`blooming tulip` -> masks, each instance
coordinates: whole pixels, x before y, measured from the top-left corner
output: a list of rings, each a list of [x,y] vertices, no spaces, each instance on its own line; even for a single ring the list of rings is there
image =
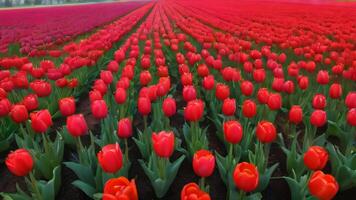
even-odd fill
[[[118,123],[118,129],[117,133],[120,138],[128,138],[132,136],[132,123],[130,119],[131,118],[122,118],[124,119],[120,119]]]
[[[103,194],[103,200],[114,200],[118,199],[133,200],[138,200],[138,194],[135,182],[134,180],[129,181],[127,178],[123,177],[118,177],[120,178],[113,178],[108,180],[105,184]]]
[[[39,105],[38,99],[37,95],[33,94],[30,94],[25,97],[24,98],[22,102],[22,104],[26,107],[28,111],[31,111],[37,109]]]
[[[257,111],[256,110],[256,105],[254,101],[250,100],[245,100],[243,103],[242,108],[242,112],[245,117],[250,118],[254,117],[255,116]]]
[[[187,183],[183,188],[181,192],[181,200],[189,200],[193,199],[200,200],[209,200],[211,199],[209,194],[201,190],[197,184],[195,183]]]
[[[256,135],[258,139],[259,140],[263,143],[269,143],[275,140],[277,134],[276,133],[276,129],[273,123],[266,121],[262,121],[257,124],[256,133]]]
[[[91,103],[91,110],[94,117],[98,119],[102,119],[106,117],[108,113],[108,109],[105,101],[103,100],[96,100]]]
[[[328,155],[327,151],[323,148],[319,146],[311,146],[305,153],[303,158],[305,166],[312,170],[320,170],[324,168],[328,159]]]
[[[313,126],[319,127],[323,126],[326,122],[327,119],[326,112],[322,110],[317,110],[313,111],[313,112],[310,117],[310,121]]]
[[[234,99],[226,98],[223,103],[222,106],[222,113],[223,111],[224,115],[229,116],[233,116],[235,114],[236,108],[236,100]]]
[[[168,132],[164,131],[162,131],[157,134],[158,133],[152,133],[152,140],[153,148],[155,152],[159,157],[168,158],[173,154],[174,148],[174,143],[175,137],[173,132],[172,131]]]
[[[34,131],[39,133],[43,133],[46,132],[49,127],[53,124],[51,115],[48,110],[40,110],[42,111],[35,112],[30,114],[31,122],[31,126]]]
[[[63,116],[69,116],[74,114],[76,109],[75,100],[73,97],[68,97],[64,98],[60,100],[59,101],[59,107],[60,111]]]
[[[315,171],[311,176],[308,183],[308,187],[311,194],[321,200],[330,200],[335,196],[339,189],[339,186],[337,182],[333,176],[328,174],[325,174],[321,171]]]
[[[196,174],[201,177],[206,177],[210,176],[213,172],[215,167],[215,158],[213,154],[209,151],[205,150],[200,150],[196,152],[195,151],[193,158],[193,167],[195,174]]]
[[[299,124],[302,120],[303,116],[303,112],[301,107],[298,105],[293,105],[290,110],[289,113],[289,121],[294,124]]]
[[[83,115],[81,114],[75,114],[77,115],[72,115],[68,117],[66,123],[68,131],[73,137],[83,136],[82,135],[86,134],[88,129],[87,124],[85,120]]]
[[[172,98],[169,97],[167,98],[163,101],[162,107],[163,113],[164,111],[165,116],[169,117],[173,116],[176,112],[176,101]]]
[[[243,134],[243,129],[241,125],[238,121],[231,120],[229,121],[224,122],[223,126],[223,130],[225,138],[226,141],[233,144],[236,144],[240,142],[242,138]]]
[[[259,174],[256,166],[250,163],[244,162],[237,164],[233,173],[233,179],[236,186],[236,187],[245,192],[250,192],[256,189],[258,185],[259,179]]]
[[[316,109],[324,109],[326,106],[326,97],[324,95],[320,94],[316,94],[313,98],[312,103],[313,108]]]
[[[34,165],[33,159],[30,153],[25,149],[18,149],[14,151],[9,153],[5,161],[5,163],[10,172],[17,176],[25,176],[31,172],[33,168],[33,163]]]
[[[98,161],[99,164],[106,173],[115,173],[120,170],[123,164],[122,158],[123,158],[121,150],[119,144],[115,143],[117,144],[109,144],[103,147],[102,147],[101,151],[99,151],[97,155]]]
[[[280,94],[278,93],[272,93],[274,94],[270,94],[268,100],[267,104],[270,109],[273,110],[277,110],[281,108],[282,106],[282,99]]]
[[[10,116],[13,121],[17,123],[21,123],[27,120],[28,118],[28,112],[25,106],[23,105],[17,105],[13,106],[10,112]]]
[[[200,100],[196,99],[198,100],[189,101],[187,105],[184,110],[184,117],[187,121],[191,121],[195,122],[200,120],[202,118],[204,110],[204,104],[202,100]]]
[[[148,115],[151,111],[151,102],[149,98],[145,97],[140,97],[138,100],[138,110],[140,114],[144,116]]]

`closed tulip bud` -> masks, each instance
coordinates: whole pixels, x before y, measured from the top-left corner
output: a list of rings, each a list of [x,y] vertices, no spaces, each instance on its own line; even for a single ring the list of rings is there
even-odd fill
[[[112,62],[111,60],[107,66],[107,69],[113,73],[115,73],[119,70],[119,66],[118,61],[117,63],[114,59]]]
[[[85,120],[83,115],[81,114],[75,114],[77,115],[72,115],[68,117],[66,123],[68,132],[74,137],[78,137],[86,134],[88,129],[87,124]]]
[[[290,94],[294,93],[294,84],[293,82],[289,80],[290,81],[286,81],[283,85],[283,91],[288,94]]]
[[[202,82],[202,86],[203,84],[204,89],[208,90],[212,90],[214,87],[215,82],[214,77],[213,75],[209,75],[205,77],[204,78]]]
[[[265,78],[266,78],[266,74],[264,69],[257,69],[253,71],[253,79],[258,83],[260,83],[264,82]]]
[[[267,104],[270,109],[273,110],[279,110],[282,106],[282,99],[280,94],[278,93],[272,93],[274,94],[270,94],[269,97]]]
[[[202,118],[204,111],[204,104],[202,100],[196,99],[198,100],[195,100],[189,101],[187,105],[184,110],[184,116],[185,120],[189,121],[193,121],[194,122],[198,121]]]
[[[257,97],[258,101],[262,104],[267,104],[268,102],[269,96],[269,92],[267,88],[261,88],[258,90]]]
[[[302,77],[299,79],[298,78],[298,83],[299,87],[301,90],[305,90],[307,89],[309,85],[309,81],[308,77],[304,76]]]
[[[346,97],[345,99],[345,103],[346,105],[349,109],[356,108],[356,92],[349,92]]]
[[[216,91],[215,96],[216,94],[217,99],[221,100],[221,101],[229,97],[230,95],[230,90],[229,86],[226,85],[221,83],[218,83],[216,87]]]
[[[74,114],[76,109],[75,100],[73,97],[68,97],[64,98],[60,100],[59,101],[59,107],[60,111],[63,116],[69,116]]]
[[[152,133],[152,141],[154,152],[160,157],[164,158],[168,158],[173,154],[174,148],[174,143],[175,137],[172,131],[168,132],[164,131],[162,131],[157,134],[158,133]]]
[[[282,92],[283,91],[284,79],[285,78],[274,78],[272,84],[272,89],[278,92]]]
[[[102,70],[100,74],[100,79],[104,81],[104,83],[108,85],[109,84],[111,84],[113,80],[113,76],[111,72],[112,71]]]
[[[185,73],[181,75],[181,82],[183,86],[192,85],[193,83],[193,78],[191,73]]]
[[[313,98],[312,103],[313,108],[316,109],[324,109],[326,106],[326,97],[324,95],[320,94],[316,94]]]
[[[243,81],[240,86],[241,91],[244,96],[251,96],[253,92],[254,88],[252,83],[249,81]]]
[[[151,111],[151,102],[149,98],[145,97],[140,97],[138,100],[138,109],[139,113],[143,116],[147,116]]]
[[[108,113],[108,109],[105,101],[103,100],[96,100],[91,103],[91,110],[94,117],[98,119],[102,119],[106,117]]]
[[[269,143],[274,141],[277,135],[275,125],[274,127],[273,123],[266,121],[262,121],[257,124],[256,133],[256,135],[259,141],[263,143]]]
[[[202,200],[211,200],[211,198],[209,194],[201,190],[200,190],[199,186],[195,183],[187,183],[183,188],[181,192],[181,200],[189,200],[193,199]]]
[[[196,174],[201,177],[207,177],[211,175],[212,175],[213,172],[215,167],[215,158],[213,154],[209,151],[205,150],[200,150],[196,152],[195,151],[193,158],[193,169],[195,173]]]
[[[197,69],[198,75],[201,77],[205,77],[209,75],[209,68],[204,64],[200,64]]]
[[[89,98],[90,102],[92,102],[98,100],[102,100],[103,98],[102,99],[102,94],[97,90],[93,90],[89,92]]]
[[[22,104],[26,107],[28,111],[31,111],[37,109],[39,105],[38,99],[37,95],[33,94],[30,94],[28,95],[23,99]]]
[[[13,106],[10,112],[10,116],[11,118],[14,122],[19,123],[25,122],[28,118],[28,112],[25,106],[23,105],[17,105]]]
[[[34,162],[32,157],[30,153],[25,149],[18,149],[14,151],[9,153],[5,161],[5,163],[7,167],[11,173],[17,176],[25,176],[29,174],[32,171]]]
[[[349,110],[347,114],[347,120],[348,124],[352,126],[356,126],[356,108],[353,108]]]
[[[127,94],[125,89],[121,88],[117,88],[115,93],[114,98],[117,104],[122,104],[126,102]]]
[[[234,170],[233,175],[233,179],[236,186],[239,189],[246,192],[250,192],[256,189],[258,185],[259,181],[259,174],[256,166],[253,164],[245,162],[244,162],[237,164]]]
[[[155,101],[157,98],[157,87],[156,85],[152,85],[148,87],[148,96],[151,102],[152,100],[152,102]]]
[[[165,115],[165,116],[169,117],[173,116],[176,112],[176,101],[172,98],[169,97],[167,98],[163,101],[162,108]]]
[[[317,79],[316,77],[317,83],[319,83],[321,85],[325,85],[329,83],[329,76],[328,71],[322,70],[320,70],[317,75]]]
[[[2,99],[0,101],[0,117],[2,117],[8,115],[11,109],[11,102],[6,98]]]
[[[36,80],[30,83],[30,88],[36,93],[38,97],[45,97],[50,95],[52,90],[51,91],[51,87],[50,83],[43,80]]]
[[[317,110],[313,111],[313,112],[310,117],[310,121],[313,126],[319,127],[323,126],[326,122],[327,119],[326,112],[322,110]]]
[[[315,171],[311,176],[308,183],[309,193],[320,200],[331,200],[335,196],[339,189],[339,186],[337,182],[333,176],[328,174],[325,174],[321,171]]]
[[[131,118],[122,118],[124,119],[120,119],[118,123],[118,129],[117,133],[120,138],[128,138],[132,136],[132,123],[130,119]]]
[[[130,181],[126,178],[122,176],[118,178],[114,178],[110,179],[105,183],[103,195],[103,200],[115,200],[119,199],[132,200],[138,200],[138,194],[135,182],[135,180]]]
[[[183,91],[183,97],[184,101],[188,102],[193,100],[196,99],[196,91],[194,86],[192,85],[187,85],[189,86],[184,86]]]
[[[254,101],[250,100],[245,100],[243,103],[242,108],[242,112],[245,117],[250,118],[254,117],[255,116],[257,111],[256,110],[256,105]]]
[[[243,129],[241,125],[238,121],[231,120],[229,121],[224,122],[223,126],[223,130],[225,138],[226,141],[233,144],[236,144],[240,142],[242,138],[243,134]]]
[[[108,89],[106,84],[105,83],[102,79],[98,79],[94,82],[93,89],[94,90],[99,91],[103,97],[105,95]]]
[[[123,158],[121,150],[119,144],[115,143],[117,144],[109,144],[103,147],[97,154],[98,162],[102,169],[107,173],[115,173],[119,171],[122,167],[123,163]]]
[[[68,82],[66,78],[59,78],[61,79],[57,79],[55,82],[56,86],[60,88],[63,88],[67,86]]]
[[[305,166],[309,168],[311,170],[320,170],[324,168],[328,160],[328,153],[323,147],[317,146],[311,146],[305,153],[303,158]]]
[[[289,113],[289,121],[294,124],[299,124],[302,120],[303,116],[303,112],[301,107],[298,105],[293,105],[290,110]]]
[[[335,83],[331,85],[329,91],[329,96],[333,99],[339,99],[341,97],[342,93],[342,88],[341,84]]]
[[[145,70],[146,71],[142,71],[140,74],[140,77],[139,78],[141,86],[146,86],[152,81],[152,77],[149,71]]]
[[[49,127],[53,125],[52,118],[50,112],[47,110],[40,110],[40,111],[32,113],[31,114],[30,116],[31,120],[31,126],[34,131],[39,133],[43,133],[47,131]]]
[[[222,106],[222,113],[223,111],[224,115],[229,116],[233,116],[235,114],[236,108],[236,100],[234,99],[226,98],[223,103]]]

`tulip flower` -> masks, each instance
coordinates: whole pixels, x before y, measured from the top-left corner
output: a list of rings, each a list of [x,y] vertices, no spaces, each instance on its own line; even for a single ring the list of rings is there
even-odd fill
[[[282,99],[280,94],[278,93],[272,93],[274,94],[270,94],[268,100],[267,104],[270,109],[273,110],[277,110],[281,108],[282,106]]]
[[[10,115],[11,118],[14,122],[19,123],[25,122],[28,118],[28,112],[25,106],[23,105],[14,105],[11,110],[9,115]]]
[[[73,97],[65,97],[67,98],[63,98],[59,100],[59,107],[60,111],[63,116],[69,116],[74,114],[76,109],[75,100]]]
[[[316,170],[320,170],[324,168],[328,159],[328,153],[323,147],[317,146],[311,146],[305,153],[303,158],[305,166],[306,166],[310,169],[315,171]]]
[[[204,80],[203,78],[202,84],[205,90],[212,90],[214,88],[215,80],[214,82],[214,77],[213,75],[209,75],[205,77],[204,76]]]
[[[17,176],[25,176],[29,174],[32,171],[34,163],[33,159],[30,153],[25,149],[18,149],[14,151],[9,153],[5,161],[5,163],[7,167],[10,171],[13,174]]]
[[[315,171],[311,176],[308,183],[308,187],[311,194],[312,195],[317,198],[321,200],[330,200],[335,196],[339,189],[339,186],[337,182],[333,176],[328,174],[325,174],[321,171]]]
[[[256,133],[256,135],[259,141],[260,141],[263,143],[269,143],[274,141],[277,135],[275,125],[274,127],[273,123],[266,121],[262,121],[257,124]]]
[[[146,116],[151,112],[151,102],[149,98],[145,97],[140,97],[138,100],[138,110],[141,115]]]
[[[108,180],[105,184],[103,194],[103,200],[113,200],[117,199],[134,200],[138,200],[138,194],[134,178],[130,182],[127,178],[123,177],[118,177],[120,178],[113,178]]]
[[[43,80],[36,80],[30,83],[30,88],[36,93],[38,97],[45,97],[50,95],[52,90],[51,87],[50,83]]]
[[[162,107],[163,113],[164,111],[165,116],[169,117],[173,116],[176,112],[176,101],[172,98],[169,97],[167,98],[163,101]]]
[[[349,110],[347,114],[347,120],[348,124],[352,126],[356,126],[356,108],[353,108]]]
[[[243,103],[242,108],[242,112],[245,117],[250,118],[254,117],[255,116],[257,111],[256,110],[256,105],[254,101],[250,100],[245,100]]]
[[[28,111],[36,110],[38,108],[39,104],[37,95],[33,94],[30,94],[25,97],[24,98],[22,102],[22,104],[26,107]]]
[[[196,99],[196,91],[193,85],[186,85],[188,86],[184,86],[183,91],[183,97],[184,101],[188,102],[193,100]]]
[[[125,89],[121,88],[117,88],[115,93],[114,98],[117,104],[122,104],[126,102],[127,94]]]
[[[194,199],[201,200],[210,200],[211,198],[209,194],[201,190],[197,184],[195,183],[187,183],[183,188],[181,192],[181,200],[190,200],[196,198]]]
[[[204,178],[212,175],[213,172],[215,167],[215,158],[213,154],[209,151],[205,150],[200,150],[196,152],[195,153],[193,157],[193,167],[195,174],[197,174],[199,176]]]
[[[117,133],[120,138],[128,138],[132,136],[132,123],[130,119],[131,118],[122,118],[124,119],[120,119],[118,123],[118,128]]]
[[[236,108],[236,100],[234,99],[226,98],[223,103],[222,106],[222,113],[223,111],[224,115],[229,116],[233,116],[235,114]]]
[[[333,99],[339,99],[341,97],[342,93],[342,88],[341,84],[335,83],[331,85],[329,91],[329,96]]]
[[[254,88],[252,83],[249,81],[242,81],[240,85],[240,87],[241,91],[244,96],[251,96],[253,92]]]
[[[326,106],[326,97],[324,95],[320,94],[316,94],[313,98],[312,103],[312,105],[314,109],[321,109],[321,110],[325,108]]]
[[[349,92],[346,97],[345,100],[345,104],[349,109],[356,108],[356,92]]]
[[[97,155],[98,161],[98,162],[102,168],[106,173],[115,173],[119,171],[122,167],[123,163],[122,158],[123,157],[122,154],[119,144],[115,143],[117,144],[109,144],[103,147],[102,147],[101,151],[99,151]]]
[[[103,100],[96,100],[91,103],[91,110],[94,117],[98,119],[102,119],[106,117],[108,113],[108,109],[105,101]]]
[[[187,105],[184,110],[184,118],[188,121],[196,122],[200,120],[202,118],[204,110],[204,104],[202,100],[200,100],[196,99],[198,100],[189,101]]]
[[[96,100],[102,100],[103,98],[102,99],[102,94],[97,90],[93,90],[89,92],[89,98],[90,102],[92,102]]]
[[[31,126],[34,131],[39,133],[43,133],[47,131],[48,128],[53,124],[51,115],[48,110],[41,110],[30,114],[31,122]]]
[[[225,138],[226,141],[232,144],[236,144],[240,142],[242,138],[243,134],[243,129],[241,125],[238,121],[231,120],[229,121],[224,122],[223,126],[223,130]]]
[[[146,86],[152,81],[152,77],[149,71],[146,70],[142,72],[141,71],[139,79],[140,81],[141,86]]]
[[[226,85],[221,83],[218,83],[216,87],[216,93],[215,91],[216,98],[222,101],[223,100],[229,97],[230,95],[230,90],[229,86]]]
[[[0,99],[0,117],[2,117],[8,115],[11,109],[11,102],[6,98],[2,99]]]
[[[78,137],[83,135],[87,133],[88,129],[87,124],[85,120],[83,115],[81,114],[75,114],[77,115],[72,115],[68,117],[66,123],[68,131],[73,137]]]
[[[302,120],[303,116],[303,112],[301,107],[298,105],[293,105],[290,110],[289,113],[289,121],[294,124],[299,124]]]
[[[174,142],[175,138],[173,132],[168,132],[162,131],[157,134],[158,133],[152,133],[152,138],[153,148],[157,156],[164,158],[168,158],[173,154],[174,148]]]
[[[327,119],[326,112],[322,110],[317,110],[313,111],[310,117],[310,122],[313,126],[318,127],[319,127],[323,126],[326,122]]]
[[[233,173],[233,179],[235,184],[237,188],[245,192],[250,192],[256,189],[258,185],[259,181],[259,173],[256,166],[250,163],[244,162],[237,164]]]
[[[257,98],[259,102],[259,103],[263,104],[267,104],[269,97],[269,92],[267,88],[260,88],[257,93]]]
[[[113,76],[111,72],[111,71],[102,70],[100,74],[100,79],[104,81],[104,83],[108,85],[109,84],[111,84],[113,80]]]
[[[321,85],[325,85],[329,83],[329,76],[328,71],[324,70],[320,70],[317,75],[316,81]]]

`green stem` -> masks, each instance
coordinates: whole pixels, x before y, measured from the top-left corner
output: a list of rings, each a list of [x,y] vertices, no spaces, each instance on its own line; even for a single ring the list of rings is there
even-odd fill
[[[42,197],[38,187],[37,186],[37,182],[32,172],[31,173],[30,171],[29,176],[31,183],[32,186],[36,197],[38,197],[35,199],[42,200]]]
[[[129,154],[128,156],[129,151],[128,142],[126,138],[124,139],[125,147],[125,159],[127,163],[129,160]]]
[[[239,197],[239,200],[244,200],[246,196],[246,193],[242,190],[240,190],[239,195],[240,199]]]
[[[199,181],[199,186],[203,191],[207,192],[209,191],[206,191],[205,182],[205,177],[201,177]]]
[[[165,171],[166,159],[168,158],[160,158],[162,157],[158,158],[158,159],[159,175],[162,180],[165,180]]]
[[[144,118],[144,128],[146,131],[147,127],[147,116],[142,117]]]

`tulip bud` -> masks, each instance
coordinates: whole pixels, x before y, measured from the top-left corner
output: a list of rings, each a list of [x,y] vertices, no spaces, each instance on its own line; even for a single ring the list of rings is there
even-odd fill
[[[68,117],[66,123],[68,132],[74,137],[82,136],[82,135],[86,134],[88,129],[87,124],[85,120],[83,115],[81,114],[75,114],[77,115],[72,115]]]
[[[257,111],[256,110],[256,105],[254,101],[250,100],[245,100],[243,103],[242,108],[242,112],[245,117],[250,118],[254,117],[255,116]]]
[[[168,158],[173,154],[174,148],[174,143],[175,137],[172,131],[168,132],[162,131],[157,134],[158,133],[152,133],[152,140],[153,148],[155,152],[159,157]]]
[[[339,186],[337,182],[333,176],[328,174],[325,174],[321,171],[315,171],[311,176],[308,183],[308,187],[311,195],[315,196],[316,197],[321,200],[329,200],[333,198],[339,190]]]
[[[261,88],[258,90],[257,97],[258,101],[262,104],[267,104],[269,97],[269,92],[267,88]]]
[[[324,168],[328,160],[328,152],[323,148],[319,146],[311,146],[305,153],[303,158],[305,166],[312,170],[320,170]]]
[[[105,101],[103,100],[96,100],[91,103],[91,110],[94,117],[98,119],[102,119],[106,117],[108,113],[108,109]]]
[[[274,141],[276,137],[276,129],[274,125],[270,122],[266,121],[262,121],[257,124],[256,133],[256,135],[258,139],[259,140],[263,143],[269,143]]]
[[[240,142],[242,138],[243,134],[243,129],[240,123],[236,121],[232,120],[224,122],[223,126],[223,130],[225,138],[226,141],[233,144],[236,144]]]
[[[356,92],[349,92],[346,97],[345,99],[345,103],[346,105],[349,109],[356,108]]]
[[[149,71],[145,70],[146,71],[142,71],[140,74],[140,77],[139,78],[141,86],[146,86],[151,82],[152,78],[152,77]]]
[[[21,123],[27,120],[28,118],[28,112],[25,106],[23,105],[14,105],[11,110],[10,112],[10,116],[13,121],[17,123]]]
[[[117,104],[121,104],[125,103],[127,96],[126,90],[122,88],[117,88],[115,94],[114,98]]]
[[[210,176],[213,172],[215,167],[215,158],[213,154],[209,151],[205,150],[200,150],[196,152],[195,151],[193,158],[193,167],[195,174],[196,174],[201,177],[206,177]]]
[[[238,188],[243,191],[248,192],[250,192],[256,189],[258,185],[259,181],[259,174],[256,166],[250,163],[244,162],[237,164],[233,173],[233,179],[236,186]]]
[[[74,114],[76,109],[75,100],[73,97],[68,97],[64,98],[60,100],[59,101],[59,107],[60,111],[63,116],[69,116]]]
[[[214,77],[213,75],[209,75],[205,77],[204,78],[202,82],[202,86],[203,84],[204,89],[208,90],[212,90],[214,87],[214,81],[215,83]]]
[[[298,105],[293,105],[290,110],[289,113],[289,121],[294,124],[299,124],[302,120],[303,116],[303,112],[301,107]]]
[[[356,126],[356,108],[353,108],[349,110],[347,114],[347,120],[348,124],[352,126]]]
[[[189,101],[187,105],[184,110],[184,116],[185,120],[189,121],[193,121],[194,122],[198,121],[202,118],[204,111],[204,104],[202,100],[196,99],[198,100],[195,100]]]
[[[119,171],[122,167],[123,163],[122,158],[123,158],[121,150],[119,144],[115,143],[117,144],[109,144],[105,146],[99,151],[97,155],[98,161],[99,164],[106,173],[115,173]]]
[[[35,132],[42,133],[46,132],[49,127],[53,125],[52,119],[51,115],[48,110],[42,110],[37,112],[31,113],[30,117],[31,119],[31,126],[32,128]]]
[[[313,126],[319,127],[323,126],[326,122],[327,119],[326,112],[322,110],[317,110],[313,111],[313,112],[310,117],[310,121]]]
[[[30,94],[28,95],[23,99],[22,104],[26,107],[28,111],[31,111],[37,109],[39,105],[38,99],[37,95],[33,94]]]
[[[163,101],[162,108],[165,115],[165,116],[169,117],[173,116],[176,112],[176,103],[174,99],[169,97],[167,98]]]
[[[104,81],[104,83],[108,85],[109,84],[111,84],[113,80],[113,76],[111,72],[111,71],[102,70],[100,74],[100,79]]]
[[[183,97],[184,101],[188,102],[193,100],[196,99],[196,91],[193,85],[186,85],[188,86],[184,86],[183,91]]]
[[[145,97],[140,97],[138,100],[138,110],[141,115],[146,116],[151,112],[151,102],[149,98]]]
[[[316,77],[317,83],[319,83],[321,85],[325,85],[329,83],[329,76],[328,71],[322,70],[320,70],[317,75],[317,79]]]
[[[316,109],[324,109],[326,106],[326,97],[324,95],[320,94],[316,94],[313,98],[312,103],[313,108]]]
[[[128,138],[132,136],[132,123],[130,119],[131,118],[122,118],[124,119],[120,119],[118,123],[118,128],[117,133],[120,138]]]
[[[235,114],[236,108],[236,100],[234,99],[226,98],[223,103],[222,106],[222,113],[223,111],[224,115],[229,116],[233,116]]]
[[[244,96],[251,96],[253,92],[254,88],[252,83],[249,81],[243,81],[240,86],[241,91]]]
[[[221,100],[221,101],[229,97],[230,95],[230,90],[229,86],[226,85],[221,83],[218,83],[216,87],[216,91],[215,96],[216,94],[217,99]]]
[[[89,98],[91,103],[94,101],[98,100],[102,100],[102,96],[100,92],[99,91],[94,89],[95,90],[90,91],[89,94]]]
[[[282,99],[280,94],[278,93],[272,93],[274,94],[270,94],[268,100],[267,104],[270,109],[273,110],[279,110],[282,106]]]
[[[0,99],[0,117],[2,117],[8,115],[11,109],[11,102],[6,98],[2,99]]]
[[[7,157],[5,162],[7,167],[10,171],[12,173],[17,176],[25,176],[29,174],[32,171],[33,167],[33,159],[30,153],[25,149],[18,149],[14,151],[9,153]]]
[[[333,99],[339,99],[341,97],[342,93],[342,88],[341,84],[335,83],[331,85],[329,91],[329,96]]]

